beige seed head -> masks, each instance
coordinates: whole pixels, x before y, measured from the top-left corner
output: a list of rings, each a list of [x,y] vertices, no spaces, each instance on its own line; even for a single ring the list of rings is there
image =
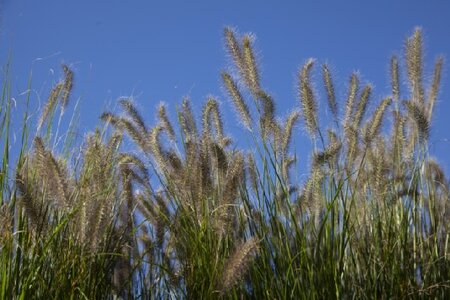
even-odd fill
[[[430,89],[428,98],[427,115],[428,120],[431,121],[432,119],[432,115],[435,102],[436,101],[440,86],[441,77],[441,73],[444,61],[443,57],[439,57],[436,61],[434,71],[432,84]]]
[[[353,114],[354,108],[354,104],[359,87],[359,79],[357,74],[353,73],[350,78],[350,82],[347,100],[346,103],[344,121],[344,128],[347,132],[347,130],[350,126],[350,121]]]
[[[399,75],[399,67],[398,60],[396,56],[392,56],[390,65],[391,81],[391,85],[393,96],[393,100],[397,103],[398,103],[400,95]]]
[[[292,138],[293,130],[294,127],[300,116],[300,112],[298,111],[293,111],[288,117],[286,121],[286,123],[283,134],[282,145],[282,150],[284,154],[287,154],[288,149]]]
[[[73,71],[71,71],[67,65],[63,64],[62,66],[64,73],[65,78],[64,78],[62,90],[61,101],[61,108],[63,112],[64,110],[68,104],[69,97],[72,89],[73,87]]]
[[[309,59],[300,71],[299,76],[299,95],[301,102],[303,113],[306,123],[306,127],[311,136],[315,136],[317,132],[318,128],[317,107],[317,102],[314,94],[310,77],[310,72],[312,68],[314,63],[314,59]]]
[[[163,126],[167,133],[169,137],[172,141],[175,141],[175,133],[172,125],[167,115],[166,108],[165,104],[161,102],[158,107],[158,117],[161,124]]]
[[[126,98],[122,98],[119,102],[120,104],[128,114],[133,122],[137,125],[137,129],[142,133],[140,134],[145,134],[147,131],[144,120],[138,111],[135,107],[131,100]]]
[[[252,120],[250,114],[249,109],[242,96],[236,84],[232,78],[229,74],[224,72],[222,74],[222,78],[224,82],[226,88],[236,109],[240,116],[242,122],[247,129],[251,130]]]
[[[338,113],[338,109],[335,94],[334,85],[333,83],[331,74],[327,64],[322,65],[322,73],[323,79],[327,94],[328,105],[334,117],[337,118]]]
[[[38,130],[39,130],[47,119],[49,115],[54,109],[58,99],[62,93],[63,91],[64,83],[60,82],[52,89],[40,118],[38,122]]]
[[[357,129],[360,125],[366,111],[368,102],[370,98],[372,87],[371,85],[367,85],[363,90],[360,97],[356,111],[353,118],[353,126]]]
[[[413,97],[413,101],[417,104],[424,105],[424,92],[422,79],[423,69],[422,36],[422,32],[421,28],[416,28],[412,36],[407,39],[405,49],[406,47],[406,58],[407,70],[409,82],[412,92]]]
[[[418,132],[418,136],[420,141],[423,142],[427,141],[429,136],[430,123],[427,117],[427,115],[424,108],[416,103],[411,101],[405,101],[404,103],[408,111],[408,113],[411,119],[415,122]]]
[[[226,43],[227,49],[233,61],[237,67],[240,71],[245,69],[245,66],[243,58],[242,50],[237,39],[236,39],[234,30],[227,26],[224,30],[225,41]]]
[[[372,118],[369,122],[369,125],[368,130],[365,137],[365,142],[368,144],[378,135],[380,128],[382,124],[382,120],[387,107],[391,104],[392,100],[390,97],[384,99],[376,109]]]
[[[204,105],[202,118],[203,128],[204,133],[208,136],[212,136],[211,126],[213,123],[216,131],[217,137],[220,141],[223,137],[223,126],[222,121],[218,107],[218,103],[213,97],[209,97],[206,104]]]
[[[258,242],[255,237],[243,243],[239,244],[233,254],[227,260],[224,265],[225,266],[223,272],[222,279],[220,284],[221,288],[221,292],[224,293],[238,282],[246,272],[252,260],[252,254],[258,251]]]
[[[260,90],[260,82],[258,70],[256,61],[252,47],[251,42],[251,38],[248,34],[243,37],[243,60],[245,64],[245,69],[243,70],[244,76],[246,83],[253,95],[257,96],[257,94]]]

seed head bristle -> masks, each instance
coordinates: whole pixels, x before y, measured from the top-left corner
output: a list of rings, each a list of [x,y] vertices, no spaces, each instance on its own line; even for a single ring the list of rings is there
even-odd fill
[[[253,254],[258,251],[258,242],[255,237],[243,243],[239,244],[236,248],[234,252],[226,261],[224,265],[225,266],[223,272],[222,279],[220,284],[221,288],[221,292],[224,293],[230,288],[238,282],[246,272],[251,262],[251,258]]]
[[[38,225],[42,223],[40,219],[40,207],[35,203],[28,187],[26,176],[20,173],[22,172],[17,172],[15,182],[17,186],[17,189],[20,195],[20,205],[24,208],[30,224],[33,229],[37,229]]]
[[[228,73],[222,72],[222,78],[224,82],[226,88],[234,104],[236,109],[240,116],[242,122],[247,129],[251,130],[252,120],[250,114],[249,109],[242,96],[236,84],[232,78]]]
[[[148,171],[143,161],[138,157],[137,156],[130,153],[122,153],[118,155],[118,161],[117,163],[119,166],[128,165],[129,169],[131,167],[136,167],[143,176],[144,178],[148,179]]]
[[[252,152],[249,152],[247,155],[247,168],[250,181],[252,187],[255,193],[258,193],[259,189],[258,186],[258,173],[254,158],[254,156]]]
[[[313,90],[311,81],[310,76],[310,72],[312,68],[314,63],[314,59],[309,59],[300,71],[299,78],[299,96],[301,101],[301,105],[303,110],[303,115],[305,119],[306,123],[306,127],[311,136],[315,136],[317,132],[318,128],[317,115],[317,104]]]
[[[372,118],[369,122],[369,126],[365,137],[365,142],[368,144],[378,135],[380,128],[382,124],[382,120],[387,107],[391,104],[392,100],[390,97],[384,99],[376,109]]]
[[[372,87],[371,85],[367,85],[363,90],[360,97],[357,108],[354,115],[353,120],[353,126],[357,129],[360,125],[366,111],[368,102],[370,98]]]
[[[224,32],[225,40],[228,51],[235,64],[240,71],[245,69],[242,51],[241,47],[237,39],[236,39],[234,30],[229,27],[225,27]]]
[[[432,158],[427,161],[427,167],[434,182],[435,183],[439,185],[444,186],[446,185],[446,178],[445,173],[442,168],[439,164],[435,159]]]
[[[103,122],[110,123],[111,123],[112,126],[116,127],[118,122],[118,117],[113,114],[114,113],[108,112],[103,112],[100,118]]]
[[[354,108],[354,104],[356,96],[358,92],[359,86],[359,79],[357,73],[353,73],[350,78],[350,82],[347,100],[346,103],[344,121],[344,130],[347,130],[348,127],[350,127],[350,121],[353,114]]]
[[[61,94],[64,86],[64,82],[60,82],[52,89],[40,118],[38,122],[38,131],[42,126],[43,124],[47,119],[50,113],[55,107],[57,103],[57,101]]]
[[[161,125],[157,125],[157,126],[153,128],[150,132],[149,140],[151,152],[153,156],[156,163],[160,170],[165,171],[166,169],[166,165],[162,148],[161,142],[159,138],[164,129]]]
[[[421,28],[416,28],[412,36],[406,40],[406,60],[408,77],[412,92],[413,100],[416,104],[424,105],[424,92],[422,79],[423,67],[422,38],[422,32]]]
[[[262,105],[262,114],[260,120],[262,135],[264,139],[269,136],[269,134],[273,133],[276,121],[275,120],[275,105],[273,99],[266,93],[260,90],[257,94],[258,98]]]
[[[186,138],[186,140],[194,139],[194,141],[197,137],[198,133],[197,131],[197,127],[193,112],[188,98],[184,98],[182,104],[180,114],[180,124],[182,128],[184,134]]]
[[[390,64],[391,82],[391,84],[393,99],[396,103],[398,103],[400,95],[399,73],[399,65],[398,60],[396,56],[392,56]]]
[[[61,101],[61,108],[63,112],[64,110],[68,104],[69,97],[72,89],[73,87],[73,71],[71,71],[67,65],[63,64],[62,66],[64,73],[65,78],[64,78],[62,90]]]
[[[293,130],[295,124],[299,118],[300,116],[300,112],[298,111],[293,111],[288,117],[286,121],[286,123],[283,134],[282,145],[282,150],[284,154],[287,154],[288,149],[292,138]]]
[[[432,119],[432,115],[435,102],[436,101],[440,86],[442,68],[444,61],[443,57],[439,57],[436,61],[434,71],[432,84],[429,93],[428,97],[427,116],[429,121],[433,120]]]
[[[144,134],[144,136],[147,131],[145,123],[142,117],[138,111],[133,104],[131,100],[126,98],[122,98],[119,102],[128,114],[133,122],[137,125],[138,130],[143,134]]]
[[[338,114],[338,110],[335,93],[334,86],[331,74],[327,64],[323,64],[322,69],[322,71],[323,79],[327,94],[328,105],[334,117],[337,119]]]
[[[324,151],[315,153],[313,157],[313,165],[316,166],[320,166],[330,162],[338,153],[340,150],[342,146],[341,142],[338,140],[336,140],[329,144],[329,145]]]
[[[400,112],[394,110],[393,114],[394,122],[392,130],[391,139],[391,144],[393,148],[393,151],[394,159],[401,158],[402,155],[404,155],[404,151],[403,150],[405,142],[405,119],[401,114]]]
[[[116,125],[119,129],[124,130],[125,130],[134,142],[140,147],[142,151],[146,152],[147,150],[147,146],[146,141],[144,137],[146,133],[141,131],[134,126],[134,124],[127,119],[122,117],[118,118],[117,117],[117,121]],[[110,123],[114,125],[112,122]]]
[[[175,133],[172,125],[171,122],[170,122],[166,112],[166,106],[165,104],[161,102],[158,107],[158,117],[161,124],[163,126],[167,133],[169,137],[172,141],[175,141]]]
[[[430,124],[425,111],[423,107],[414,102],[410,101],[405,101],[404,103],[408,111],[408,113],[410,117],[415,123],[417,127],[419,140],[423,142],[427,141],[429,136],[429,134]]]
[[[212,121],[216,131],[217,137],[220,141],[223,137],[223,126],[222,121],[218,107],[218,103],[213,97],[209,97],[206,104],[204,105],[203,112],[202,120],[203,124],[203,129],[204,133],[208,136],[212,136],[211,127]]]
[[[257,65],[253,51],[251,43],[251,38],[248,34],[243,37],[243,60],[245,64],[245,70],[243,70],[245,73],[245,79],[246,83],[253,95],[257,96],[257,94],[260,90],[260,83],[258,70]]]
[[[123,139],[123,134],[119,132],[114,132],[110,138],[109,138],[106,149],[107,149],[107,160],[110,161],[113,157],[113,156],[117,151]]]

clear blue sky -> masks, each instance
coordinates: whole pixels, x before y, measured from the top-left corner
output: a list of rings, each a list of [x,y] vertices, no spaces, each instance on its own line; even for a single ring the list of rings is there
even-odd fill
[[[8,53],[12,52],[12,71],[16,92],[24,91],[29,73],[33,70],[34,106],[38,106],[38,96],[44,101],[52,84],[56,82],[61,74],[59,65],[63,62],[71,66],[76,73],[72,106],[77,98],[81,97],[81,130],[93,129],[103,109],[121,96],[134,95],[138,106],[152,123],[155,106],[162,100],[168,103],[172,112],[184,96],[190,96],[198,112],[208,93],[217,96],[225,110],[226,125],[231,129],[234,137],[239,139],[239,131],[220,82],[220,71],[228,66],[221,34],[225,25],[235,26],[240,32],[253,32],[256,36],[256,47],[261,63],[263,83],[278,101],[278,111],[283,117],[293,107],[298,105],[295,88],[297,68],[309,57],[317,58],[319,63],[326,62],[332,64],[341,101],[345,94],[348,75],[358,69],[364,80],[375,85],[373,105],[389,92],[388,61],[392,54],[402,54],[403,41],[417,25],[424,28],[426,47],[427,74],[430,74],[433,60],[439,54],[443,54],[447,59],[431,137],[431,150],[450,171],[450,79],[448,75],[450,48],[450,2],[445,0],[427,1],[364,1],[360,0],[344,1],[136,1],[50,1],[0,0],[0,51],[1,65],[5,64]],[[18,97],[18,106],[24,102]]]

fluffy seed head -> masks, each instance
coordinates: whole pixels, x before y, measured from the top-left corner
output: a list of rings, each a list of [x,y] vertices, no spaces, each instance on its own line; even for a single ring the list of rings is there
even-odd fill
[[[222,74],[222,78],[224,82],[226,88],[236,109],[240,116],[241,120],[246,128],[251,129],[252,120],[251,119],[249,109],[242,96],[236,84],[232,78],[229,74],[224,72]]]
[[[43,124],[47,119],[50,113],[55,109],[55,105],[57,104],[57,101],[61,94],[63,90],[64,84],[64,82],[60,82],[52,89],[40,118],[38,122],[38,131],[42,126]]]
[[[64,78],[62,90],[61,101],[61,108],[63,112],[66,107],[69,99],[70,93],[73,87],[73,73],[69,68],[67,65],[63,64],[62,66],[64,73],[65,78]]]
[[[371,85],[367,85],[363,90],[360,97],[357,108],[354,115],[353,121],[353,125],[357,128],[359,127],[366,111],[372,88]]]
[[[328,104],[329,107],[334,117],[337,118],[338,113],[338,109],[336,101],[334,86],[331,74],[327,64],[322,65],[322,73],[323,79],[327,94]]]
[[[167,133],[169,137],[172,141],[175,141],[175,133],[172,125],[168,118],[166,111],[166,107],[164,103],[161,102],[158,107],[158,117],[161,124],[163,126]]]
[[[286,121],[286,123],[283,134],[282,145],[282,150],[284,154],[286,154],[288,150],[292,137],[293,129],[300,116],[300,112],[298,111],[293,111],[288,117]]]
[[[393,101],[398,102],[400,94],[399,75],[399,67],[398,60],[396,56],[392,56],[390,64],[391,84],[393,96]]]
[[[243,37],[243,60],[245,64],[245,68],[243,71],[245,75],[244,77],[247,85],[252,93],[256,96],[259,90],[260,92],[260,83],[258,70],[256,60],[253,51],[251,43],[251,38],[248,34]]]
[[[406,60],[408,77],[413,96],[413,101],[417,104],[424,105],[424,92],[422,79],[423,67],[422,39],[422,32],[421,28],[416,28],[412,36],[407,39],[405,48],[406,52]]]
[[[314,63],[314,59],[309,59],[300,71],[299,78],[299,96],[301,101],[301,105],[303,110],[303,115],[305,119],[306,123],[306,127],[309,132],[314,137],[318,129],[317,118],[317,104],[313,90],[311,81],[310,76],[310,72],[312,68]]]
[[[236,248],[235,252],[231,256],[225,263],[225,267],[223,273],[222,279],[220,284],[221,288],[221,292],[224,293],[230,288],[238,282],[246,272],[250,264],[253,253],[257,252],[258,248],[258,242],[254,237],[244,243],[239,244]]]
[[[425,111],[423,107],[422,107],[416,103],[411,101],[405,101],[404,103],[408,111],[410,117],[415,123],[417,127],[418,132],[419,140],[423,142],[428,140],[429,134],[430,123],[428,119]]]
[[[375,112],[372,118],[369,122],[369,125],[365,138],[366,143],[368,144],[378,135],[380,128],[382,124],[382,120],[385,112],[388,106],[391,104],[392,100],[391,98],[385,98],[380,104],[375,111]]]
[[[353,115],[355,99],[359,88],[359,79],[357,74],[353,73],[350,78],[350,82],[347,100],[346,103],[344,121],[344,128],[346,131],[349,126],[350,128],[350,122],[352,114]]]
[[[432,117],[433,109],[435,101],[436,101],[439,90],[441,78],[441,74],[442,68],[444,61],[443,57],[439,57],[436,61],[434,71],[432,84],[430,89],[428,98],[427,115],[428,120],[431,121]]]

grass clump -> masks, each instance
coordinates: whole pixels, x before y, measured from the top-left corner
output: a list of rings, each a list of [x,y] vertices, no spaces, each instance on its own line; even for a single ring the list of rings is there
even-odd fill
[[[1,298],[49,297],[54,298],[246,298],[284,299],[289,298],[445,298],[450,295],[449,224],[449,182],[438,163],[427,151],[433,110],[439,91],[443,59],[437,58],[430,87],[423,84],[422,32],[417,28],[405,44],[406,85],[402,85],[398,57],[391,58],[391,94],[374,104],[372,85],[362,84],[358,74],[351,74],[345,99],[338,99],[329,65],[321,65],[321,72],[328,105],[333,117],[325,128],[319,121],[319,96],[312,81],[317,61],[309,58],[298,73],[299,104],[284,121],[277,117],[276,102],[262,86],[251,34],[240,36],[232,29],[225,28],[225,40],[235,73],[222,72],[223,85],[255,149],[240,149],[224,130],[220,104],[212,95],[207,98],[199,116],[193,111],[189,99],[184,99],[176,113],[178,126],[171,120],[164,104],[158,105],[156,125],[148,126],[131,99],[119,99],[124,114],[105,112],[101,117],[107,127],[87,135],[80,151],[73,152],[71,161],[50,145],[53,115],[59,104],[61,116],[68,105],[74,76],[67,66],[63,66],[64,79],[53,88],[38,124],[39,128],[47,121],[46,134],[34,136],[29,152],[27,133],[23,135],[22,148],[13,180],[4,179],[12,173],[2,168],[2,205],[0,211]],[[295,148],[291,149],[298,122],[303,123],[313,144],[308,179],[298,182]],[[11,107],[8,83],[4,83],[1,117],[3,143],[8,144]],[[122,145],[124,138],[137,147],[127,153]],[[4,146],[3,167],[9,163],[9,147]],[[28,123],[24,123],[23,131],[28,132]]]

